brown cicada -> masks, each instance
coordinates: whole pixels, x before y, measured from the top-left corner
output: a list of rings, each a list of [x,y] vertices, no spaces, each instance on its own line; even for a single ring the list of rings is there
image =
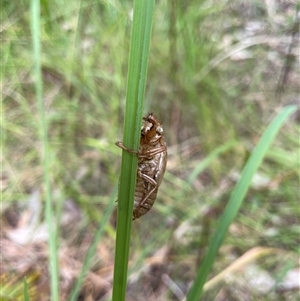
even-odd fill
[[[162,181],[167,162],[167,148],[163,134],[163,128],[158,119],[150,112],[142,121],[140,144],[138,151],[131,150],[124,146],[122,142],[116,142],[116,145],[126,151],[137,154],[138,158],[138,164],[136,186],[135,191],[133,215],[133,220],[134,220],[147,213],[151,208],[156,198],[158,189]]]

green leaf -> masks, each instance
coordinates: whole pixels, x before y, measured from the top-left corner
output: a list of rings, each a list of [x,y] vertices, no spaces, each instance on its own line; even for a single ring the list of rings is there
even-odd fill
[[[296,106],[287,106],[279,113],[266,129],[246,164],[241,174],[241,177],[233,190],[228,203],[218,225],[215,236],[212,239],[205,257],[199,269],[195,280],[187,296],[187,301],[198,301],[202,293],[203,286],[210,271],[219,249],[223,241],[229,227],[236,215],[248,190],[253,176],[256,172],[262,161],[267,151],[275,136],[286,119],[296,110]]]

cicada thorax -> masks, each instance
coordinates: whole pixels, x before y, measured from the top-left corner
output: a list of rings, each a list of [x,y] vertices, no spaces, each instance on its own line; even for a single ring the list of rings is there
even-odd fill
[[[167,162],[167,147],[163,135],[163,130],[162,126],[156,117],[150,112],[143,120],[141,131],[140,146],[137,154],[138,158],[138,164],[136,185],[134,202],[133,219],[134,220],[147,213],[151,208],[156,198],[158,189],[162,181]],[[117,142],[117,145],[123,149],[130,152],[135,153],[135,152],[125,147],[121,142]]]

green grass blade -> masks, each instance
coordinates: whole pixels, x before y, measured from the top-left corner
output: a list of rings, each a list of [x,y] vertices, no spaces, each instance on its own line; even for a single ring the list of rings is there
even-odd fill
[[[26,277],[24,277],[23,282],[24,291],[23,292],[24,301],[28,301],[30,300],[29,295],[28,285],[27,282]]]
[[[123,142],[126,147],[137,150],[139,146],[140,130],[143,108],[146,79],[152,22],[155,0],[136,0],[134,3],[134,9],[130,51],[128,75],[127,85],[126,102]],[[137,160],[136,155],[123,151],[122,158],[118,205],[117,230],[115,257],[113,292],[112,301],[119,301],[125,300],[128,265],[130,236],[133,206],[133,201],[136,182]]]
[[[206,158],[199,164],[194,168],[187,180],[187,182],[190,186],[193,182],[201,172],[211,164],[211,162],[221,155],[221,154],[234,147],[237,143],[236,141],[232,141],[220,146],[211,152],[209,156]]]
[[[40,123],[39,127],[40,131],[40,139],[42,143],[42,162],[44,178],[44,189],[46,198],[45,215],[47,220],[49,235],[49,243],[50,253],[49,264],[51,280],[51,300],[55,301],[59,301],[59,290],[58,267],[57,250],[56,231],[54,226],[53,228],[53,216],[51,200],[50,173],[50,161],[47,131],[47,122],[45,112],[43,97],[43,89],[41,69],[41,54],[40,31],[40,0],[31,0],[31,28],[33,44],[34,64],[34,68],[35,86],[40,118]]]
[[[117,192],[117,188],[116,188],[113,193],[111,197],[109,205],[99,225],[98,229],[95,234],[93,241],[88,251],[80,274],[77,280],[71,296],[69,300],[73,301],[77,300],[80,289],[85,276],[86,276],[87,272],[90,268],[92,261],[93,260],[91,260],[95,253],[98,245],[101,239],[112,212],[115,207],[115,203]]]
[[[202,264],[199,269],[195,280],[187,296],[187,301],[198,301],[202,292],[203,286],[210,271],[218,251],[227,232],[228,228],[236,215],[242,203],[244,197],[250,185],[251,180],[261,163],[263,158],[275,136],[288,116],[296,110],[296,106],[287,106],[279,113],[266,129],[246,164],[241,174],[241,177],[233,190],[228,203],[218,225],[215,236],[212,239],[205,257]]]

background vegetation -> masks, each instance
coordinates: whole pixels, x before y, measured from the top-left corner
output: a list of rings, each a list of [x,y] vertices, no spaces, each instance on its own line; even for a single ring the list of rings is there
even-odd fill
[[[128,300],[182,300],[194,279],[218,220],[244,165],[266,126],[283,106],[299,102],[299,52],[297,8],[294,1],[157,1],[155,7],[146,92],[145,113],[152,110],[162,120],[169,151],[167,171],[154,207],[147,215],[133,223],[129,271]],[[58,231],[60,298],[65,301],[71,293],[87,250],[100,223],[114,206],[120,167],[120,150],[113,144],[122,138],[132,11],[132,1],[41,1],[41,35],[43,94],[49,138],[51,189],[55,213],[52,224]],[[35,94],[34,57],[30,25],[32,17],[28,1],[4,1],[1,16],[2,33],[1,62],[2,119],[1,123],[2,161],[1,251],[4,262],[0,275],[3,282],[2,295],[21,296],[23,289],[22,276],[26,275],[31,300],[46,300],[49,295],[49,276],[47,270],[47,232],[43,210],[45,196],[42,188],[43,172],[41,162],[40,115]],[[297,300],[298,285],[291,281],[299,276],[299,196],[299,113],[288,120],[275,140],[253,181],[239,214],[229,230],[210,277],[221,276],[205,288],[205,300]],[[81,290],[81,300],[109,300],[112,280],[115,234],[115,212],[104,226],[104,232],[90,271]]]

